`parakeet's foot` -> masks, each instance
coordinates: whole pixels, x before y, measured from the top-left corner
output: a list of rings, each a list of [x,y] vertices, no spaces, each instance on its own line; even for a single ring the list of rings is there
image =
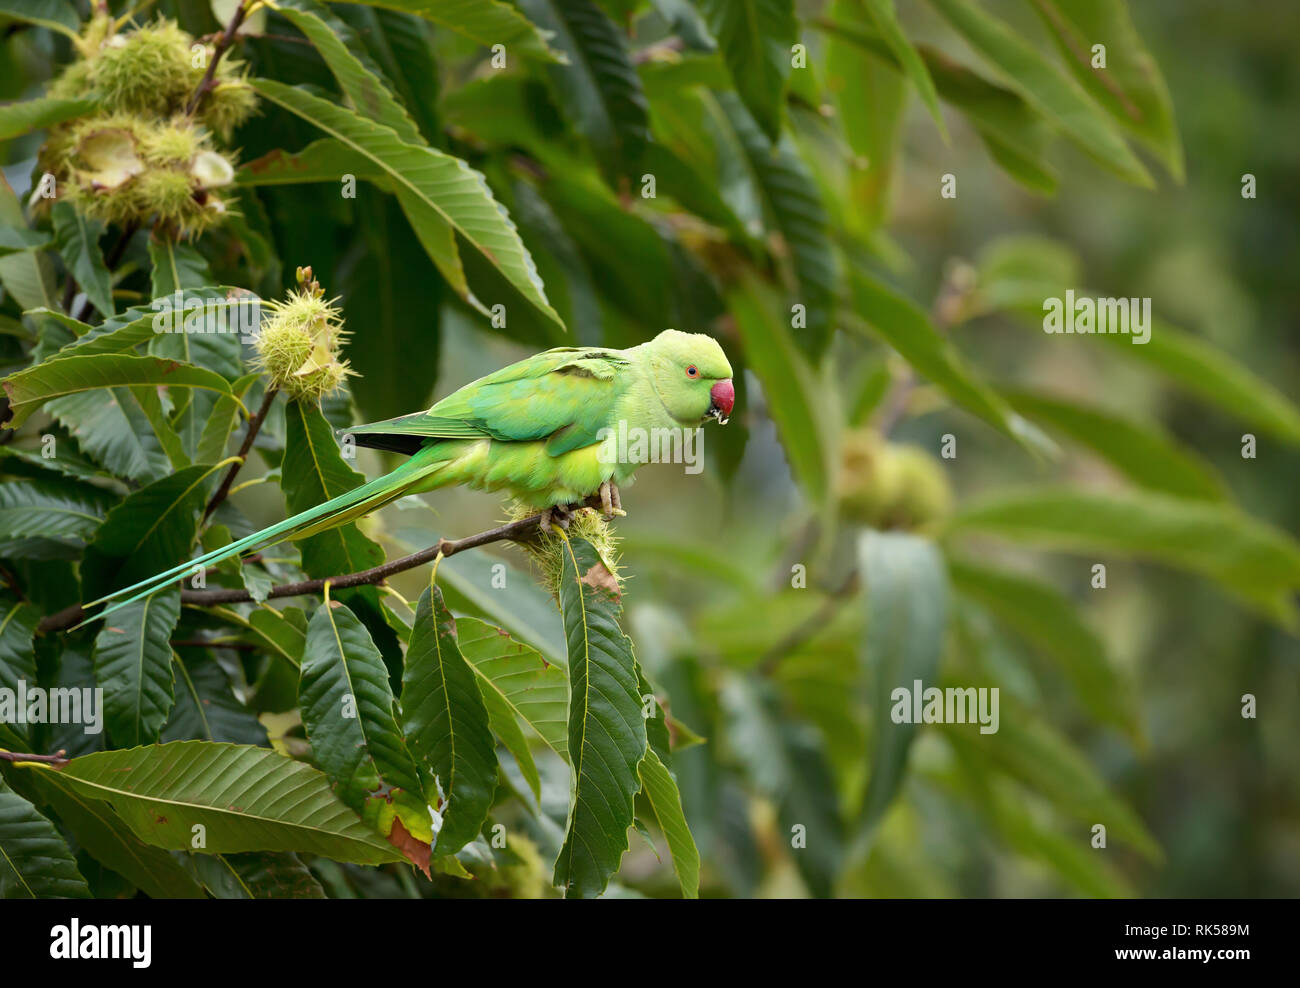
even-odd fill
[[[605,481],[600,485],[599,492],[602,502],[603,516],[606,521],[612,520],[616,516],[626,516],[626,512],[621,507],[621,499],[617,486],[611,481]]]
[[[571,511],[569,506],[555,506],[542,510],[539,525],[541,531],[548,535],[553,534],[553,524],[557,525],[566,532],[568,531],[571,517]]]

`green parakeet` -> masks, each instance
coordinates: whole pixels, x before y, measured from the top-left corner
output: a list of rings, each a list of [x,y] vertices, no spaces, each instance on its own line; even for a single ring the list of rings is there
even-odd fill
[[[607,516],[620,508],[618,486],[628,481],[640,463],[619,454],[618,437],[661,430],[696,430],[712,418],[725,424],[735,400],[731,368],[718,342],[706,335],[667,330],[643,345],[623,350],[588,347],[560,347],[536,354],[464,386],[425,411],[346,430],[358,445],[403,453],[411,457],[394,471],[274,525],[85,606],[130,596],[101,613],[105,614],[187,575],[195,569],[287,540],[306,537],[356,519],[402,496],[452,485],[504,492],[543,513],[543,527],[549,529],[552,517],[564,524],[568,507],[599,493]]]

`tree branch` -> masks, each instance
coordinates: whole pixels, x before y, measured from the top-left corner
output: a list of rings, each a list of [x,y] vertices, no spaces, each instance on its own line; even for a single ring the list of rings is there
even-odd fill
[[[261,406],[249,421],[245,436],[238,453],[239,460],[230,466],[220,485],[209,501],[205,508],[202,521],[206,521],[226,497],[236,476],[246,461],[258,433],[267,416],[278,390],[274,385],[268,385]]]
[[[950,262],[932,307],[931,320],[940,334],[946,336],[948,330],[965,318],[965,308],[974,289],[973,271],[964,262]],[[872,423],[880,434],[887,437],[904,417],[913,390],[917,383],[917,374],[909,362],[905,374],[892,384]]]
[[[321,593],[327,581],[333,590],[380,584],[390,576],[432,561],[441,553],[445,558],[473,548],[501,541],[527,542],[539,530],[541,513],[457,540],[442,539],[434,545],[420,551],[363,571],[272,586],[267,598],[289,597]],[[181,591],[181,603],[195,606],[210,606],[251,601],[253,596],[245,589],[224,589]],[[81,604],[72,606],[42,618],[38,626],[39,633],[63,630],[81,622],[86,616]],[[603,506],[599,494],[585,498],[584,505],[598,510]]]
[[[235,36],[247,13],[248,0],[244,0],[237,7],[229,23],[214,44],[214,51],[203,77],[185,108],[185,116],[192,116],[195,112],[206,94],[213,88],[216,70],[219,62],[234,40]]]

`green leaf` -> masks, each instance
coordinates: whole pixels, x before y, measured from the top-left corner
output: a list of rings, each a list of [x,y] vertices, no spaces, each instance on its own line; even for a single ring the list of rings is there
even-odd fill
[[[1117,870],[1101,860],[1094,849],[1075,834],[1066,835],[1039,823],[1034,813],[1026,811],[1020,791],[1008,782],[994,777],[972,758],[963,758],[960,763],[963,774],[977,778],[976,797],[979,808],[1010,849],[1019,854],[1042,862],[1053,869],[1066,881],[1085,894],[1100,898],[1135,898],[1136,893],[1133,887]]]
[[[231,608],[223,607],[210,608],[207,612],[223,621],[242,629],[245,640],[260,647],[263,651],[280,658],[297,669],[301,666],[306,640],[306,621],[301,611],[295,608],[280,610],[265,605],[246,616]]]
[[[792,301],[803,306],[805,327],[799,330],[800,347],[816,358],[829,342],[837,281],[836,261],[827,235],[828,219],[812,177],[788,134],[773,146],[768,142],[732,93],[718,93],[715,101],[721,113],[713,117],[721,141],[737,145],[727,152],[743,160],[753,193],[762,201],[767,229],[780,233],[789,254],[793,280],[797,288]]]
[[[84,547],[84,540],[98,528],[113,498],[102,489],[83,484],[51,479],[6,478],[0,489],[0,555],[15,558],[39,559],[76,558]]]
[[[1040,54],[1031,43],[1018,35],[1006,24],[989,14],[974,0],[930,0],[938,10],[970,45],[1005,76],[1009,84],[1032,106],[1059,126],[1066,136],[1091,157],[1123,179],[1144,187],[1154,186],[1150,174],[1120,136],[1105,113],[1080,85]]]
[[[369,58],[349,27],[319,7],[301,0],[281,0],[277,5],[277,11],[292,23],[312,42],[357,112],[383,126],[392,129],[405,144],[426,144],[408,112],[388,89],[378,71],[367,65]]]
[[[594,897],[603,892],[628,846],[627,832],[634,819],[634,797],[642,787],[636,771],[647,749],[646,725],[642,716],[635,660],[630,642],[618,625],[620,591],[616,580],[589,541],[578,539],[565,542],[559,598],[568,645],[569,686],[568,748],[572,765],[569,810],[564,843],[556,862],[553,881],[570,897]]]
[[[487,818],[497,786],[498,766],[486,708],[475,673],[458,648],[456,622],[444,604],[439,588],[425,589],[418,602],[404,671],[401,697],[402,727],[412,753],[436,778],[442,819],[433,850],[434,855],[454,854],[477,836]]]
[[[1118,124],[1152,149],[1178,183],[1184,179],[1183,149],[1177,131],[1170,94],[1157,63],[1142,42],[1131,19],[1126,0],[1033,0],[1033,5],[1049,29],[1073,76]],[[1094,67],[1093,45],[1105,43],[1105,67]]]
[[[1076,691],[1084,707],[1100,721],[1114,724],[1135,735],[1138,728],[1137,712],[1132,697],[1132,688],[1113,664],[1103,639],[1081,618],[1073,602],[1046,583],[1007,571],[950,558],[948,565],[953,585],[962,595],[979,603],[1031,645],[1055,662]]]
[[[50,234],[22,227],[2,227],[0,231],[0,258],[16,253],[47,247],[51,242]]]
[[[905,35],[898,21],[894,0],[863,0],[866,10],[892,52],[919,93],[946,142],[948,137],[939,106],[934,82],[924,62]]]
[[[0,777],[0,899],[75,898],[90,898],[90,892],[70,850],[51,822],[38,812],[32,804],[17,794]]]
[[[949,741],[967,749],[978,763],[995,766],[1007,775],[1050,800],[1057,808],[1088,828],[1101,822],[1113,837],[1127,842],[1151,861],[1160,862],[1162,855],[1159,845],[1133,809],[1110,790],[1106,783],[1072,743],[1004,692],[998,731],[987,734],[956,724],[945,724],[940,729]]]
[[[205,287],[214,281],[202,256],[193,247],[164,241],[152,251],[154,300],[149,307],[154,313],[155,334],[148,347],[149,354],[215,370],[230,382],[244,374],[241,343],[257,332],[260,310],[256,298],[243,289],[218,290]],[[216,415],[227,415],[234,399],[188,391],[176,397],[171,422],[178,439],[172,442],[160,410],[150,416],[158,435],[174,464],[194,460],[210,419]],[[150,407],[137,390],[137,399],[148,414]]]
[[[386,192],[393,192],[393,186],[383,171],[378,168],[368,158],[341,142],[327,137],[312,142],[296,153],[287,153],[278,149],[271,151],[256,159],[244,163],[236,175],[237,185],[253,186],[311,183],[338,183],[341,175],[351,173],[370,181]]]
[[[191,465],[191,460],[186,452],[181,437],[168,419],[161,399],[156,388],[138,387],[130,389],[131,393],[160,444],[172,468],[178,470]],[[220,400],[230,402],[234,400],[223,396]]]
[[[523,10],[537,25],[554,33],[553,42],[567,57],[569,64],[548,66],[548,76],[557,92],[559,105],[572,117],[579,132],[585,136],[608,175],[639,178],[636,170],[648,137],[647,107],[640,80],[619,30],[592,0],[519,0]]]
[[[90,325],[60,311],[42,306],[24,311],[23,316],[25,326],[31,326],[29,337],[37,339],[37,346],[33,351],[33,360],[43,359],[58,348],[92,331]]]
[[[1295,445],[1300,445],[1300,408],[1283,392],[1245,367],[1230,355],[1158,320],[1153,320],[1149,342],[1144,345],[1133,345],[1128,337],[1118,334],[1099,337],[1118,347],[1123,355],[1149,364],[1190,392],[1234,415],[1250,426],[1279,437]]]
[[[196,465],[180,470],[129,495],[110,511],[87,549],[83,565],[85,599],[92,600],[180,565],[189,557],[196,538],[200,513],[206,502],[208,488],[207,479],[219,468],[206,465]]]
[[[253,384],[261,380],[261,374],[255,371],[232,383],[232,397],[219,397],[213,405],[205,422],[194,451],[194,459],[199,462],[218,462],[225,458],[226,448],[231,434],[241,420],[239,415],[240,403],[247,395]]]
[[[817,731],[783,716],[780,699],[770,683],[736,678],[725,684],[721,699],[726,715],[727,747],[745,766],[754,787],[778,805],[781,832],[804,837],[804,846],[791,848],[796,867],[813,895],[824,898],[833,895],[835,880],[841,868],[844,844],[838,792]]]
[[[841,197],[845,206],[833,220],[868,238],[888,217],[902,143],[903,120],[908,100],[908,88],[901,74],[903,69],[884,40],[872,34],[873,47],[863,47],[860,31],[823,18],[817,24],[829,33],[824,57],[826,89],[832,98],[844,137],[857,159],[847,177]],[[834,0],[829,9],[833,17],[861,11],[860,0]]]
[[[336,786],[343,801],[396,846],[400,846],[401,829],[425,844],[432,840],[430,816],[419,772],[397,722],[387,668],[364,625],[346,606],[331,601],[317,609],[309,623],[299,691],[303,722],[316,762]]]
[[[946,634],[948,585],[943,559],[932,542],[911,534],[867,531],[859,538],[859,571],[866,595],[866,632],[862,642],[861,660],[869,678],[873,729],[870,778],[861,817],[863,840],[868,841],[902,785],[908,756],[918,726],[909,718],[899,723],[890,715],[897,703],[893,694],[901,688],[912,694],[917,680],[926,688],[935,685]]]
[[[49,257],[42,252],[23,251],[0,259],[0,282],[24,310],[42,307],[55,307],[57,303],[53,285],[53,266]],[[5,177],[0,174],[0,224],[12,228],[26,227],[27,223],[22,206]]]
[[[716,42],[709,34],[700,14],[689,0],[652,0],[651,4],[672,33],[680,37],[688,48],[710,52],[715,51],[717,47]]]
[[[104,231],[104,222],[89,219],[68,203],[61,201],[54,203],[51,211],[55,246],[78,285],[98,311],[105,316],[111,316],[115,311],[112,300],[112,281],[98,242]]]
[[[645,149],[644,164],[646,173],[655,175],[657,193],[671,196],[683,207],[706,221],[726,230],[739,242],[746,242],[753,238],[729,204],[723,200],[715,186],[681,156],[664,144],[652,143]]]
[[[791,71],[792,47],[799,40],[793,0],[697,0],[697,5],[705,17],[711,33],[718,43],[738,94],[767,138],[775,144],[778,139],[783,123],[785,92]]]
[[[405,144],[395,132],[308,93],[272,80],[257,79],[250,82],[263,97],[299,116],[371,161],[393,184],[418,236],[445,276],[451,265],[447,248],[456,246],[445,233],[448,225],[533,305],[563,329],[562,323],[548,303],[533,262],[510,219],[494,199],[482,175],[457,158],[429,148]]]
[[[362,4],[415,14],[445,28],[459,33],[484,46],[504,45],[506,52],[549,61],[563,60],[563,56],[550,48],[542,32],[509,4],[500,0],[355,0]]]
[[[1003,494],[975,502],[959,510],[947,524],[951,534],[983,532],[1026,543],[1090,555],[1149,558],[1217,581],[1225,590],[1287,627],[1298,627],[1292,595],[1300,585],[1300,547],[1291,537],[1228,506],[1188,500],[1147,492],[1109,491],[1103,494],[1061,489],[1047,489]]]
[[[339,10],[340,16],[350,25],[373,61],[372,67],[384,78],[415,121],[423,142],[438,146],[443,142],[443,129],[439,114],[441,94],[432,38],[433,30],[427,21],[413,14],[348,4]]]
[[[539,272],[548,288],[548,297],[566,324],[573,326],[579,345],[593,345],[601,342],[603,319],[595,281],[577,243],[549,205],[529,181],[517,180],[512,185],[513,198],[512,213],[539,267]],[[662,184],[667,179],[654,163],[653,152],[665,150],[659,145],[653,143],[647,147],[647,170],[656,172]]]
[[[40,615],[34,606],[25,601],[20,601],[7,592],[0,592],[0,688],[10,691],[10,696],[16,697],[20,680],[33,688],[39,682],[33,641]],[[13,709],[14,699],[0,708],[8,707],[0,721],[0,727],[8,727],[24,745],[30,740],[27,725],[18,722],[18,712]]]
[[[736,321],[749,365],[762,383],[768,413],[775,423],[794,476],[814,504],[824,504],[830,496],[831,438],[828,434],[831,418],[823,412],[818,381],[803,355],[797,349],[786,321],[779,316],[771,293],[755,278],[750,276],[728,300],[728,307]]]
[[[211,284],[212,279],[207,261],[194,246],[175,242],[165,236],[161,239],[151,236],[148,241],[148,254],[153,267],[152,274],[152,293],[155,300],[169,298],[178,290],[194,289]],[[253,294],[239,289],[225,289],[226,296],[253,299]],[[192,297],[187,295],[185,299],[188,306]],[[157,313],[156,309],[150,306],[151,313]]]
[[[1057,399],[1044,393],[1021,391],[1004,391],[1003,396],[1016,411],[1035,421],[1054,428],[1098,454],[1139,485],[1173,495],[1217,501],[1228,500],[1228,493],[1220,476],[1203,460],[1177,445],[1176,441],[1158,426],[1149,426],[1079,403]]]
[[[50,29],[76,39],[80,31],[80,21],[74,6],[69,0],[0,0],[0,16]]]
[[[975,129],[995,160],[1011,177],[1033,191],[1049,196],[1057,189],[1057,175],[1044,156],[1050,134],[1044,118],[1015,91],[997,84],[954,60],[943,52],[925,45],[918,45],[917,50],[942,99],[962,112]],[[900,73],[905,70],[896,55],[879,34],[823,17],[817,24],[832,35],[832,40],[857,46]],[[849,123],[857,117],[865,117],[869,124],[874,115],[853,103],[853,89],[846,88],[840,108],[851,143],[854,136]],[[874,160],[875,156],[855,144],[854,149]]]
[[[110,804],[53,781],[53,773],[35,771],[29,775],[44,805],[50,807],[81,848],[97,862],[121,875],[151,897],[162,899],[200,899],[205,897],[202,889],[180,862],[168,852],[140,841],[132,830],[117,814]]]
[[[532,580],[527,570],[519,569],[483,553],[463,553],[445,561],[439,567],[439,581],[451,605],[459,611],[469,610],[503,629],[522,643],[537,651],[552,665],[562,666],[565,645],[562,630],[555,618],[555,604],[546,592]],[[413,551],[428,545],[433,534],[423,525],[417,532],[402,532],[401,541]],[[505,577],[505,588],[494,584],[494,577],[499,573]]]
[[[46,362],[12,374],[1,382],[8,396],[14,415],[5,427],[16,430],[32,412],[51,399],[101,388],[142,385],[167,387],[171,389],[200,389],[222,394],[231,394],[230,384],[220,375],[204,368],[160,357],[117,354],[96,354],[74,356]]]
[[[504,630],[473,618],[462,617],[457,620],[460,651],[478,677],[480,694],[486,708],[492,730],[516,759],[525,778],[540,800],[541,788],[536,766],[520,723],[526,724],[562,758],[568,759],[567,723],[568,687],[564,667],[550,663],[535,649],[510,637]]]
[[[364,319],[365,335],[348,346],[347,355],[359,376],[350,381],[352,395],[366,419],[375,420],[407,413],[412,409],[429,407],[437,378],[442,341],[442,313],[451,296],[394,200],[387,199],[359,212],[352,237],[357,249],[352,262],[340,274],[339,289],[343,295],[345,320]],[[411,311],[426,313],[419,319],[410,319]]]
[[[286,434],[281,484],[288,514],[292,516],[354,489],[365,481],[365,477],[346,464],[332,430],[317,406],[299,401],[289,401],[285,406]],[[362,534],[353,522],[299,540],[304,572],[313,577],[324,577],[364,570],[384,562],[384,554],[379,545]],[[378,602],[377,593],[373,587],[359,588],[355,595]]]
[[[670,849],[674,871],[678,878],[684,898],[698,899],[700,859],[699,852],[686,820],[677,783],[653,749],[648,749],[638,768],[644,792],[650,803]]]
[[[174,245],[172,250],[150,242],[150,252],[154,259],[154,289],[163,293],[147,304],[132,307],[117,315],[110,315],[98,325],[81,332],[53,354],[56,359],[104,353],[124,353],[143,343],[150,343],[163,334],[172,336],[236,335],[257,330],[252,316],[257,297],[243,289],[227,287],[193,287],[194,278],[206,271],[206,263],[187,245]],[[30,311],[24,315],[62,321],[59,313],[44,309]],[[178,309],[173,293],[179,288],[184,290],[184,306]]]
[[[13,103],[0,107],[0,140],[7,140],[91,113],[99,107],[99,101],[96,97],[66,98],[42,97],[36,99]]]
[[[639,214],[623,209],[613,192],[595,176],[559,174],[551,176],[543,188],[547,200],[567,232],[580,246],[588,266],[606,304],[614,307],[649,335],[674,321],[673,296],[681,290],[674,277],[667,243],[651,222]]]
[[[1153,319],[1147,344],[1134,344],[1129,334],[1097,334],[1098,344],[1114,347],[1120,355],[1153,367],[1188,391],[1258,429],[1300,446],[1300,409],[1287,395],[1224,352],[1159,319]],[[1001,239],[981,258],[979,311],[1012,311],[1025,317],[1030,325],[1041,331],[1045,299],[1064,298],[1066,287],[1079,284],[1077,257],[1057,242],[1033,237],[1018,237]],[[1077,297],[1105,297],[1100,293],[1078,290]]]
[[[140,839],[156,847],[213,854],[249,851],[297,851],[360,864],[379,864],[402,859],[398,852],[362,823],[332,792],[327,778],[316,769],[264,748],[200,741],[188,741],[88,754],[57,769],[31,765],[31,770],[66,793],[107,802]],[[195,826],[202,827],[206,847],[194,848]]]
[[[973,374],[950,343],[939,334],[923,310],[864,271],[856,268],[851,275],[853,298],[859,315],[920,374],[927,378],[954,401],[1030,450],[1042,451],[1055,448],[1032,424],[1013,412],[1002,398]]]
[[[190,740],[207,740],[264,746],[268,744],[267,732],[253,711],[233,694],[229,677],[216,660],[197,650],[187,650],[187,657],[173,656],[175,670],[176,702],[161,733],[163,741]]]
[[[96,638],[93,657],[96,679],[103,692],[103,716],[110,736],[116,746],[124,748],[156,742],[174,703],[174,688],[170,637],[178,622],[180,613],[180,598],[178,589],[170,588],[124,606],[109,619]]]
[[[203,884],[217,899],[317,899],[326,897],[324,890],[305,864],[293,853],[250,852],[239,854],[195,855],[192,859],[195,870]]]
[[[1044,299],[1062,296],[1068,286],[1078,285],[1082,280],[1082,261],[1074,249],[1061,241],[1037,234],[1010,234],[993,239],[980,250],[977,260],[975,289],[962,314],[967,318],[1005,310],[1022,311],[1041,328]]]
[[[50,401],[46,410],[72,433],[78,448],[116,476],[135,482],[151,481],[165,476],[172,467],[155,430],[130,388],[87,390]]]
[[[9,458],[35,468],[43,474],[52,471],[67,479],[77,481],[88,481],[94,484],[113,479],[108,471],[82,454],[66,431],[57,427],[52,427],[43,434],[53,436],[53,448],[57,450],[57,455],[46,457],[41,451],[47,441],[42,438],[42,446],[28,448],[9,445],[0,448],[0,458]],[[10,468],[15,474],[21,471]]]

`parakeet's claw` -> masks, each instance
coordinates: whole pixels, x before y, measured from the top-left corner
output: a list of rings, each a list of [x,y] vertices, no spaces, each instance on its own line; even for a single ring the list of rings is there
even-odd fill
[[[621,507],[621,500],[617,486],[611,481],[605,481],[600,485],[599,492],[602,503],[602,513],[606,522],[617,516],[626,516],[626,512]]]
[[[552,525],[557,525],[567,533],[571,518],[571,509],[567,506],[554,506],[544,509],[541,513],[539,527],[543,533],[550,535],[554,534]]]

